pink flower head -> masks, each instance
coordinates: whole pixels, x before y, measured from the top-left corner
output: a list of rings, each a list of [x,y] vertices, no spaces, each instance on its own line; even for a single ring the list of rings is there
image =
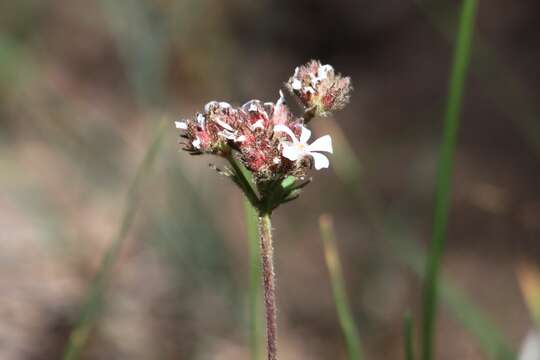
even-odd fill
[[[242,122],[239,111],[226,102],[221,102],[213,101],[206,104],[203,113],[197,113],[194,119],[190,119],[174,122],[177,128],[186,132],[181,136],[187,140],[184,149],[194,154],[206,153],[221,154],[227,153],[230,149],[228,148],[229,142],[235,143],[243,141],[243,137],[234,129]]]
[[[247,124],[249,128],[253,131],[259,130],[260,131],[264,131],[269,128],[270,122],[270,117],[273,110],[273,103],[263,103],[259,100],[251,100],[241,106],[241,111],[247,120]]]
[[[197,113],[194,118],[175,122],[177,128],[183,131],[181,135],[185,140],[184,149],[193,154],[212,154],[225,157],[230,161],[239,161],[252,173],[255,184],[275,184],[284,179],[291,176],[298,180],[304,179],[306,171],[312,167],[318,170],[329,167],[329,158],[323,153],[332,153],[332,142],[330,136],[326,135],[308,144],[311,132],[305,125],[314,115],[325,115],[334,110],[341,109],[348,101],[351,87],[349,78],[336,75],[331,65],[322,65],[317,61],[312,61],[296,69],[293,77],[288,81],[287,86],[301,101],[307,107],[302,117],[295,117],[287,105],[281,90],[276,102],[264,102],[254,99],[239,107],[234,107],[225,102],[212,101],[206,104],[202,113]]]
[[[273,105],[272,118],[272,122],[274,126],[279,125],[287,125],[293,121],[293,116],[291,112],[286,104],[284,96],[281,90],[279,92],[280,96],[275,105]]]
[[[270,178],[278,174],[283,174],[289,172],[293,164],[282,156],[279,145],[279,139],[274,136],[273,130],[276,125],[283,124],[291,124],[298,120],[294,120],[293,116],[285,103],[284,98],[281,92],[280,97],[275,104],[270,102],[263,103],[258,100],[251,100],[246,103],[240,108],[240,112],[244,120],[239,130],[244,136],[244,140],[238,147],[240,154],[240,159],[246,167],[255,173],[256,178]]]
[[[315,115],[325,116],[333,111],[342,109],[349,101],[350,95],[352,88],[349,77],[343,77],[335,72],[331,65],[322,65],[319,61],[313,60],[306,64],[296,68],[294,74],[286,84],[289,91],[298,97],[302,104],[309,110],[314,111]]]

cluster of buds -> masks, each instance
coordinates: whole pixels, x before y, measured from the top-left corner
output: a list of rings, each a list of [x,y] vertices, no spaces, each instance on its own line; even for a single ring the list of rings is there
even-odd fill
[[[331,65],[322,65],[319,61],[313,60],[305,65],[296,68],[294,74],[289,80],[286,85],[289,90],[298,97],[300,101],[305,107],[307,112],[314,116],[327,116],[333,111],[343,109],[349,101],[351,86],[350,78],[341,76],[335,72]]]
[[[175,122],[177,128],[183,131],[184,149],[192,154],[213,154],[227,158],[234,167],[222,173],[230,176],[247,192],[246,185],[240,178],[245,177],[239,169],[236,162],[240,162],[252,173],[257,193],[257,201],[266,203],[270,194],[276,198],[276,186],[281,187],[280,194],[269,206],[273,208],[280,203],[298,195],[300,187],[306,184],[305,179],[307,170],[313,167],[317,170],[329,167],[329,159],[322,153],[332,153],[332,141],[329,135],[323,136],[308,144],[312,132],[304,125],[315,116],[325,116],[335,110],[343,108],[348,101],[351,87],[349,78],[336,75],[331,65],[322,65],[317,61],[313,61],[296,69],[294,75],[286,85],[305,107],[304,115],[296,118],[287,106],[282,91],[276,103],[251,100],[240,107],[233,107],[229,103],[213,101],[206,104],[202,113],[197,113],[194,118]]]

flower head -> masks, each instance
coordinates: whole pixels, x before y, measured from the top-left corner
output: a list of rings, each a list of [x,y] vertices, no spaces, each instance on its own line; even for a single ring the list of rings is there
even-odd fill
[[[329,159],[324,155],[319,152],[324,152],[333,153],[332,143],[330,135],[325,135],[317,139],[309,145],[307,142],[311,136],[311,131],[302,125],[301,130],[301,134],[299,140],[291,129],[284,125],[276,125],[273,132],[284,132],[290,137],[292,141],[282,141],[282,153],[284,157],[292,161],[297,161],[309,157],[313,159],[314,166],[316,170],[329,167]]]
[[[311,131],[305,126],[312,117],[318,115],[326,115],[330,112],[342,108],[348,101],[351,88],[350,79],[336,74],[330,65],[323,65],[317,61],[312,61],[305,65],[298,67],[286,85],[306,107],[304,114],[300,117],[295,117],[287,105],[281,90],[277,102],[264,102],[254,99],[238,107],[233,106],[226,102],[211,101],[205,105],[203,111],[192,118],[175,122],[176,128],[180,130],[185,150],[192,154],[209,154],[221,156],[227,159],[232,167],[219,172],[231,177],[249,198],[251,203],[260,210],[270,211],[281,204],[297,197],[302,189],[310,180],[305,178],[306,172],[313,167],[317,170],[329,167],[329,158],[323,153],[333,153],[332,142],[330,135],[323,136],[310,143]],[[256,192],[250,187],[238,164],[239,162],[250,172]]]
[[[343,77],[335,72],[331,65],[322,65],[319,61],[313,60],[306,64],[296,68],[294,74],[286,84],[289,91],[298,97],[302,104],[309,110],[320,116],[325,116],[334,111],[342,109],[349,102],[350,94],[352,89],[351,82],[349,77]]]
[[[206,104],[203,113],[197,113],[194,119],[188,119],[174,122],[177,129],[184,130],[183,138],[187,139],[184,149],[194,154],[209,153],[220,155],[224,154],[230,151],[229,146],[232,143],[242,142],[244,139],[235,128],[241,120],[239,111],[226,102],[221,102],[213,101]]]

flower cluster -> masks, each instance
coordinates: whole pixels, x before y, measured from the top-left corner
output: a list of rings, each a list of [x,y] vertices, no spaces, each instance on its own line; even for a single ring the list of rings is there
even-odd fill
[[[290,177],[296,180],[303,180],[308,169],[313,167],[317,170],[329,167],[329,160],[324,153],[332,153],[332,141],[329,135],[322,136],[309,144],[311,132],[305,125],[312,117],[318,115],[323,116],[334,110],[341,109],[348,101],[351,88],[349,79],[334,74],[333,68],[329,65],[322,65],[316,60],[296,69],[294,76],[287,82],[287,87],[307,107],[304,115],[296,118],[290,110],[281,91],[276,103],[251,100],[239,107],[233,107],[229,103],[213,101],[205,105],[203,112],[196,114],[194,118],[175,122],[177,128],[183,131],[184,149],[192,154],[215,154],[226,158],[234,165],[238,160],[251,172],[261,198],[265,198],[263,192],[269,192],[269,186]],[[233,169],[228,172],[233,178],[243,176]]]
[[[351,89],[351,82],[349,77],[343,77],[335,72],[331,65],[322,65],[319,61],[313,60],[305,65],[296,68],[294,74],[286,84],[288,89],[297,96],[303,105],[310,111],[319,116],[327,116],[333,111],[342,109],[348,103]]]

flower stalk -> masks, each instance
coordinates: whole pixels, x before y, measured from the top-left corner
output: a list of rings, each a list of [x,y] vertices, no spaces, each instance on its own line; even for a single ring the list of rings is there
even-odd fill
[[[308,143],[312,132],[305,126],[316,117],[323,117],[343,108],[348,102],[352,88],[349,78],[336,73],[331,65],[323,65],[318,61],[313,60],[302,66],[298,67],[285,85],[290,92],[297,97],[304,109],[303,115],[296,117],[287,106],[282,91],[276,103],[251,100],[238,108],[222,101],[212,101],[206,104],[203,111],[192,118],[174,122],[181,133],[183,149],[193,155],[212,154],[228,161],[229,167],[224,170],[217,169],[220,174],[228,176],[240,188],[251,205],[258,212],[258,228],[262,261],[262,272],[266,318],[268,360],[277,360],[277,313],[275,275],[274,271],[271,214],[279,206],[297,198],[304,187],[312,181],[306,174],[311,169],[320,170],[329,167],[330,161],[326,154],[333,154],[331,135],[325,135]]]
[[[267,360],[277,360],[277,315],[275,275],[273,261],[273,249],[271,217],[270,213],[260,214],[258,219],[262,264],[264,295],[266,322],[267,344]]]

